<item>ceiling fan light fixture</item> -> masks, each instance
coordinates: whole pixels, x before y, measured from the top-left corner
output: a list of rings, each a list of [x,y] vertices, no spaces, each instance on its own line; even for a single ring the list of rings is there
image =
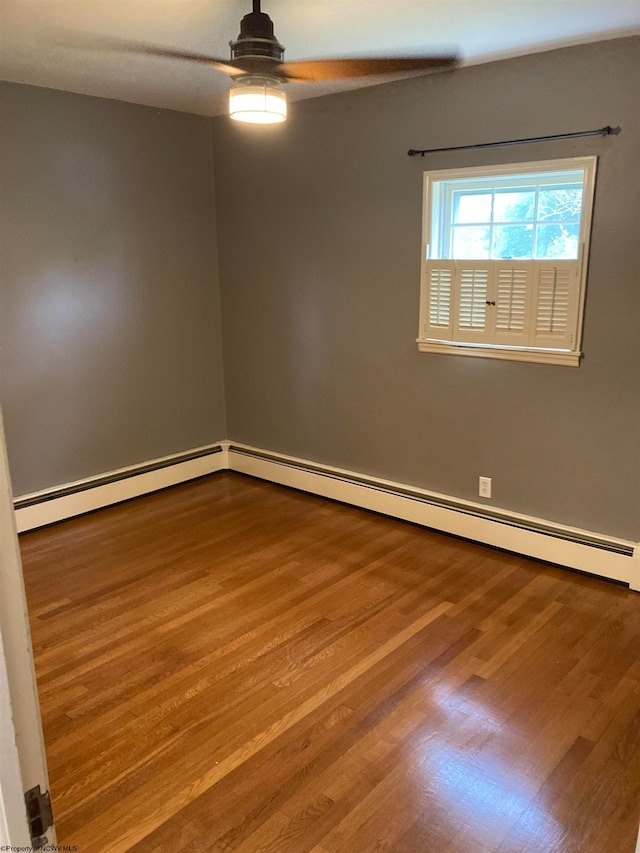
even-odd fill
[[[287,116],[287,101],[285,92],[279,88],[277,82],[266,78],[262,79],[253,77],[243,81],[238,81],[231,89],[229,95],[229,113],[231,118],[237,121],[259,124],[272,124],[284,121]]]
[[[368,78],[441,70],[454,67],[458,61],[454,55],[394,57],[348,57],[284,62],[284,45],[277,40],[270,17],[261,11],[261,0],[252,0],[252,10],[241,19],[239,37],[230,43],[230,59],[221,59],[204,53],[105,36],[90,38],[88,44],[110,50],[118,49],[127,52],[204,64],[231,77],[234,82],[229,98],[229,114],[234,120],[247,123],[262,124],[282,123],[287,117],[287,97],[280,87],[290,82],[302,83],[331,82],[345,79]]]

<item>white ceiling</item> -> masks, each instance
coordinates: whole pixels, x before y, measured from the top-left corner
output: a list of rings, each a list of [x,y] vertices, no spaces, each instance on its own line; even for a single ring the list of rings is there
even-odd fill
[[[228,42],[238,36],[240,18],[251,9],[251,0],[0,0],[0,75],[1,79],[207,115],[225,113],[229,78],[212,68],[178,60],[83,48],[82,40],[96,34],[120,37],[157,45],[203,53],[225,59],[229,57]],[[276,35],[286,49],[285,60],[371,55],[375,56],[454,52],[467,64],[640,32],[640,0],[263,0],[262,8],[273,19]],[[363,85],[362,81],[343,84],[288,84],[287,89],[291,101]],[[368,78],[363,84],[381,82],[381,78]]]

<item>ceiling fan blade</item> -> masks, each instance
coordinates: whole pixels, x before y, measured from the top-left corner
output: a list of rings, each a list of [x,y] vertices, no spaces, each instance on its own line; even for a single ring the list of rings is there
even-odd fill
[[[244,73],[242,70],[230,64],[228,60],[224,60],[206,55],[188,51],[147,45],[139,45],[137,49],[133,45],[128,49],[132,52],[140,52],[147,55],[164,57],[188,61],[213,66],[217,69],[231,76],[238,76]]]
[[[317,60],[281,63],[279,70],[289,81],[326,81],[378,75],[398,74],[416,71],[437,70],[453,67],[458,61],[456,56],[444,56],[375,58],[352,58]]]
[[[153,45],[106,35],[91,34],[73,35],[66,33],[64,40],[57,39],[58,43],[74,47],[79,47],[89,50],[105,50],[114,52],[142,54],[184,60],[212,66],[231,76],[238,76],[244,74],[242,70],[231,65],[228,60],[223,60],[200,53],[172,48]]]

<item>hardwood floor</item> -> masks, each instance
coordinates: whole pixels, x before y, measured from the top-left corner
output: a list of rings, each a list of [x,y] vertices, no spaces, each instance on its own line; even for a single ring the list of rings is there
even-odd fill
[[[640,803],[640,597],[628,589],[234,474],[225,472],[20,537],[58,838],[82,853],[198,853],[384,853],[633,853]]]

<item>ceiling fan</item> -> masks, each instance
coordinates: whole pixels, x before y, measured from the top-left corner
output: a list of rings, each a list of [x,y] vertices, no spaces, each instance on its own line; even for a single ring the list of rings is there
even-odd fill
[[[273,24],[269,16],[260,10],[260,0],[253,0],[253,10],[242,18],[238,39],[230,42],[231,56],[229,60],[218,59],[203,54],[142,44],[136,42],[101,38],[101,44],[109,43],[113,48],[207,64],[227,74],[234,80],[229,99],[229,111],[232,119],[254,123],[273,123],[285,120],[287,112],[286,94],[279,86],[284,83],[330,81],[376,75],[384,75],[450,68],[457,63],[456,57],[451,55],[435,56],[347,58],[284,62],[284,46],[275,37]]]

